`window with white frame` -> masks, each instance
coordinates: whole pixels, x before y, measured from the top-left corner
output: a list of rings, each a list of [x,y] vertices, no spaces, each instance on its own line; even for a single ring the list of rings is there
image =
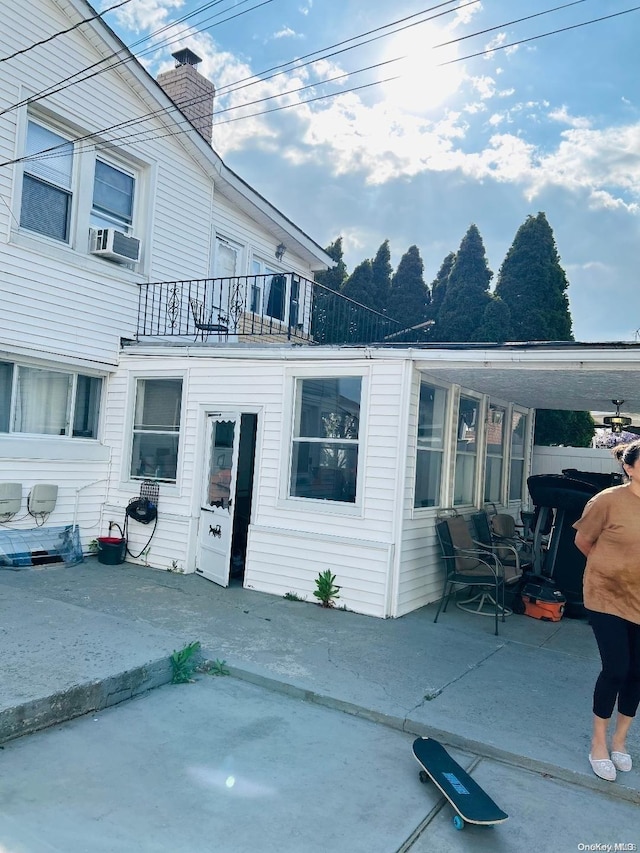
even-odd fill
[[[182,378],[146,378],[137,380],[136,389],[131,464],[130,474],[131,478],[151,478],[175,483],[177,477],[177,467],[181,413],[182,391]]]
[[[7,362],[0,362],[0,432],[46,435],[67,436],[75,438],[97,438],[102,388],[102,378],[98,377]]]
[[[480,404],[479,400],[469,397],[461,396],[459,402],[456,443],[455,473],[454,482],[454,505],[474,505],[478,446],[478,429]]]
[[[135,176],[129,172],[96,158],[95,164],[92,207],[90,221],[91,226],[95,228],[105,228],[114,227],[126,233],[131,231],[133,222],[134,206]]]
[[[433,386],[425,382],[421,382],[418,412],[418,423],[414,507],[440,507],[441,488],[445,435],[445,426],[448,392],[444,389]]]
[[[250,299],[250,310],[255,313],[264,315],[280,321],[284,321],[286,308],[287,277],[260,259],[254,258],[252,262],[252,273],[254,277],[252,281]]]
[[[525,442],[527,422],[527,414],[514,409],[512,413],[510,447],[511,451],[510,458],[510,473],[508,497],[510,501],[521,500],[524,483],[525,451]]]
[[[335,378],[300,378],[296,380],[290,487],[289,493],[292,497],[351,503],[356,501],[362,380],[359,375]]]
[[[74,155],[73,145],[69,140],[40,123],[30,119],[27,124],[22,185],[22,196],[20,218],[21,227],[62,242],[69,242],[71,229],[72,201],[72,186]]]
[[[504,455],[506,416],[506,410],[502,407],[491,405],[489,407],[486,428],[486,462],[484,496],[485,502],[500,503],[502,499],[502,482]]]

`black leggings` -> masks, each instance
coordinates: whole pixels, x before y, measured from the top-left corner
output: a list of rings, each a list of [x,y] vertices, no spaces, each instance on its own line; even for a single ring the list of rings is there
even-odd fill
[[[640,625],[628,621],[613,615],[591,611],[589,615],[591,624],[599,649],[602,662],[602,670],[595,685],[593,701],[593,713],[600,718],[609,719],[612,715],[617,697],[618,703],[618,712],[626,716],[634,717],[640,703]]]

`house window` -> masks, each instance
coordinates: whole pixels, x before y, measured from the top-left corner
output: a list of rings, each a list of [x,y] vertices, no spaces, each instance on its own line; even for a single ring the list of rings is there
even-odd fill
[[[490,404],[486,429],[486,466],[484,496],[485,502],[500,503],[502,496],[502,474],[503,470],[506,410]]]
[[[161,379],[137,379],[131,469],[130,473],[132,478],[151,478],[171,482],[176,482],[182,393],[182,378],[165,378]]]
[[[97,438],[102,382],[101,378],[1,362],[0,367],[0,432],[8,432],[92,438]],[[16,377],[14,386],[13,379],[14,372]]]
[[[26,160],[24,164],[20,221],[22,227],[62,242],[69,242],[72,200],[73,144],[60,135],[29,119],[27,126],[25,153]],[[28,159],[31,155],[38,155],[42,151],[41,156]]]
[[[454,489],[454,505],[470,505],[474,504],[477,458],[477,431],[479,419],[479,400],[461,396],[459,404],[456,451]]]
[[[362,377],[352,377],[340,378],[298,379],[296,385],[294,428],[290,488],[290,496],[295,497],[350,503],[355,503],[357,476]]]
[[[522,500],[522,495],[524,482],[525,448],[525,441],[527,418],[525,413],[514,410],[512,414],[511,437],[511,459],[510,464],[509,501]]]
[[[133,219],[135,179],[132,175],[98,159],[95,162],[93,197],[91,216],[91,226],[97,228],[115,227],[126,233],[131,230]]]
[[[251,311],[284,322],[285,316],[287,277],[258,259],[253,259],[252,264],[252,272],[254,277],[251,289],[250,300]]]
[[[440,505],[441,485],[444,448],[444,430],[447,401],[447,391],[421,382],[418,415],[418,425],[414,507],[434,507]]]

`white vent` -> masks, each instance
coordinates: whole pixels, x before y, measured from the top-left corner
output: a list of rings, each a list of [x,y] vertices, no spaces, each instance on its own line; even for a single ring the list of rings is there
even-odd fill
[[[138,262],[140,255],[140,240],[129,236],[122,232],[112,228],[105,229],[90,229],[90,253],[121,262]]]

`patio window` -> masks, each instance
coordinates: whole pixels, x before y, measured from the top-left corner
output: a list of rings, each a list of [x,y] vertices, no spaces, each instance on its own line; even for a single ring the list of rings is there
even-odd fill
[[[484,495],[485,502],[500,503],[502,498],[502,480],[504,457],[505,427],[506,421],[506,409],[490,404],[486,428],[486,465]]]
[[[88,438],[97,439],[102,383],[101,378],[4,362],[0,362],[0,432],[7,432]]]
[[[525,449],[525,441],[527,418],[525,413],[514,410],[512,414],[511,435],[511,455],[510,468],[509,491],[508,496],[510,501],[521,500],[524,483]]]
[[[358,465],[360,409],[361,401],[361,376],[340,378],[298,379],[296,385],[294,426],[290,486],[290,496],[348,503],[355,503]]]
[[[460,396],[457,429],[454,490],[454,505],[470,505],[474,504],[477,463],[477,434],[479,419],[479,410],[480,402],[476,399]]]
[[[176,482],[182,395],[182,378],[163,378],[161,379],[137,379],[131,469],[131,478],[150,478],[170,482]]]
[[[444,448],[444,429],[447,405],[447,391],[422,382],[420,388],[418,415],[417,448],[416,463],[414,507],[435,507],[440,505],[441,486]]]

